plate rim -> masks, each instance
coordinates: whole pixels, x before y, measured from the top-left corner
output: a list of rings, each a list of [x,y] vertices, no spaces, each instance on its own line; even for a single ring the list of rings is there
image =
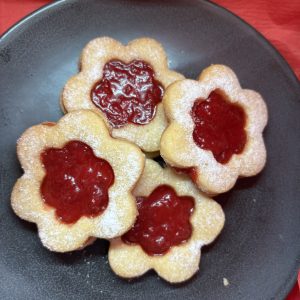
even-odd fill
[[[193,0],[195,1],[204,3],[219,10],[219,11],[227,13],[229,15],[245,25],[249,29],[261,40],[262,40],[279,59],[284,64],[286,69],[289,70],[289,74],[292,78],[294,80],[300,85],[300,80],[295,73],[292,68],[284,57],[270,41],[261,33],[254,27],[246,21],[236,14],[228,9],[216,3],[212,2],[208,0]],[[0,35],[0,43],[10,38],[10,34],[13,34],[15,30],[37,15],[62,4],[68,2],[72,3],[72,0],[56,0],[52,2],[44,5],[21,18],[21,19],[12,25]]]

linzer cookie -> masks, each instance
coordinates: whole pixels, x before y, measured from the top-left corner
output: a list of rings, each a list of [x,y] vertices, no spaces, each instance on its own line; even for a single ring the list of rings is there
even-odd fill
[[[20,218],[37,224],[39,235],[43,244],[52,251],[63,252],[79,249],[83,247],[95,237],[102,238],[113,238],[121,235],[133,225],[137,214],[135,199],[131,193],[144,168],[144,155],[138,147],[125,141],[113,139],[110,135],[105,123],[98,115],[91,111],[81,110],[67,114],[57,123],[45,123],[29,128],[18,141],[17,152],[24,174],[17,182],[14,187],[11,198],[12,208]]]
[[[132,41],[126,46],[111,38],[103,37],[90,41],[83,50],[80,63],[80,72],[69,80],[65,86],[61,96],[61,104],[64,111],[68,112],[80,109],[91,109],[100,114],[109,126],[113,137],[126,139],[134,143],[147,152],[154,152],[159,150],[160,138],[167,124],[161,101],[165,90],[172,82],[185,78],[178,73],[169,70],[167,58],[162,46],[155,40],[148,38],[141,38]]]
[[[221,65],[212,65],[202,72],[197,81],[193,80],[182,80],[171,85],[164,94],[163,102],[166,115],[170,123],[161,138],[161,155],[170,166],[175,167],[177,171],[189,174],[200,189],[209,194],[216,194],[225,192],[232,188],[238,177],[246,177],[255,175],[261,171],[265,164],[266,158],[266,151],[262,135],[268,119],[267,108],[260,94],[252,90],[242,89],[234,72],[228,67]]]
[[[213,200],[203,195],[193,184],[187,176],[179,175],[169,168],[162,169],[156,162],[147,159],[145,168],[141,178],[133,192],[136,198],[139,214],[133,227],[120,238],[112,239],[109,250],[109,263],[114,272],[121,277],[130,278],[139,276],[151,269],[155,270],[159,276],[172,283],[185,281],[199,270],[201,247],[212,242],[222,230],[225,218],[221,207]]]

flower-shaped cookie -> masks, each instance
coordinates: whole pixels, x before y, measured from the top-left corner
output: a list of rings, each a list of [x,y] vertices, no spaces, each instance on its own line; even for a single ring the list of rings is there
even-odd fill
[[[262,135],[262,131],[266,125],[268,117],[266,105],[259,93],[251,90],[242,89],[234,72],[228,67],[221,65],[212,65],[204,70],[199,77],[198,81],[192,80],[184,80],[174,83],[168,88],[164,96],[163,101],[166,115],[170,123],[161,138],[161,155],[168,164],[193,174],[193,179],[200,189],[210,194],[215,194],[225,192],[232,188],[238,177],[246,177],[255,175],[261,171],[265,164],[266,158],[266,151]]]
[[[65,86],[61,96],[61,107],[66,112],[81,109],[91,109],[102,115],[110,128],[113,137],[123,138],[136,144],[146,152],[154,152],[159,150],[160,137],[167,124],[161,100],[165,89],[173,82],[185,78],[180,74],[169,70],[167,58],[163,48],[157,41],[149,38],[141,38],[132,41],[126,46],[111,38],[103,37],[90,41],[83,50],[80,63],[80,72],[69,80]]]
[[[222,209],[219,204],[203,195],[199,191],[186,176],[176,174],[172,169],[168,168],[163,169],[155,162],[151,160],[146,160],[145,168],[142,176],[133,192],[137,200],[139,215],[133,228],[120,238],[112,239],[109,250],[109,263],[114,272],[121,277],[130,278],[139,276],[151,269],[155,270],[159,276],[172,283],[181,282],[190,278],[199,269],[200,253],[201,247],[212,242],[223,228],[225,217]]]
[[[134,223],[137,213],[135,198],[132,196],[131,192],[142,173],[144,166],[144,155],[138,147],[130,143],[112,138],[103,120],[94,112],[86,110],[80,110],[66,115],[57,123],[43,123],[30,128],[20,137],[17,147],[17,152],[24,174],[16,183],[13,189],[11,199],[12,208],[20,218],[37,224],[39,235],[43,244],[52,251],[63,252],[79,249],[86,245],[91,237],[112,238],[122,235]]]

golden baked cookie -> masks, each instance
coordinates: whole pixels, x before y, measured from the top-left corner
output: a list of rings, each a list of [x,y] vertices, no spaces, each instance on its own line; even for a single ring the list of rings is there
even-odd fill
[[[166,54],[162,46],[155,40],[148,38],[142,38],[136,39],[125,45],[109,37],[101,37],[90,41],[83,49],[80,62],[80,72],[69,80],[62,91],[61,102],[62,109],[66,112],[82,109],[91,109],[103,116],[111,131],[113,137],[125,139],[134,143],[146,152],[154,152],[159,150],[159,143],[161,135],[167,125],[161,101],[165,90],[172,82],[185,78],[180,74],[169,70]]]
[[[131,278],[139,276],[151,269],[155,270],[160,277],[172,283],[183,282],[195,274],[199,268],[201,247],[212,242],[222,230],[225,219],[223,211],[218,203],[202,194],[193,184],[187,176],[177,174],[170,168],[163,169],[156,162],[147,159],[142,176],[133,192],[136,197],[139,215],[134,226],[122,237],[111,240],[108,257],[111,268],[118,275],[125,278]]]
[[[161,155],[168,164],[184,172],[189,173],[200,189],[209,194],[216,194],[225,192],[232,188],[238,177],[246,177],[255,175],[261,171],[266,161],[266,151],[262,135],[263,130],[267,123],[268,116],[266,104],[260,94],[252,90],[242,89],[235,74],[230,68],[223,65],[212,65],[202,72],[197,81],[193,80],[184,80],[174,83],[166,90],[163,100],[165,112],[170,124],[163,134],[161,140]]]
[[[53,251],[62,252],[70,251],[82,248],[95,237],[102,238],[113,238],[121,235],[131,227],[135,220],[137,213],[135,198],[132,196],[131,192],[140,177],[144,167],[144,155],[138,147],[130,143],[112,138],[103,120],[94,112],[86,110],[80,110],[66,115],[56,123],[44,123],[31,127],[25,131],[18,141],[17,148],[18,157],[24,172],[23,176],[16,182],[11,195],[11,204],[14,211],[20,218],[37,224],[39,235],[44,246]]]

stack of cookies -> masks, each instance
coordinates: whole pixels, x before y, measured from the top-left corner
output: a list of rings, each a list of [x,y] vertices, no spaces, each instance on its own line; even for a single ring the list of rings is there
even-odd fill
[[[165,51],[157,41],[147,38],[133,40],[126,46],[111,38],[104,37],[91,40],[83,50],[80,61],[80,71],[66,83],[61,95],[61,106],[65,115],[57,123],[45,122],[27,129],[17,142],[17,153],[24,173],[14,186],[11,199],[13,209],[20,218],[37,224],[39,235],[43,245],[52,251],[63,252],[79,250],[90,244],[97,238],[108,239],[110,243],[108,258],[112,270],[121,277],[130,278],[139,276],[153,268],[159,276],[172,283],[185,281],[195,274],[199,268],[201,247],[212,242],[223,229],[225,217],[221,206],[210,197],[230,190],[238,178],[256,175],[265,166],[266,154],[262,133],[267,121],[267,109],[262,97],[254,91],[242,89],[234,72],[228,67],[221,65],[213,65],[202,71],[197,80],[185,79],[183,75],[169,69]],[[151,159],[160,155],[165,163],[163,167]]]

